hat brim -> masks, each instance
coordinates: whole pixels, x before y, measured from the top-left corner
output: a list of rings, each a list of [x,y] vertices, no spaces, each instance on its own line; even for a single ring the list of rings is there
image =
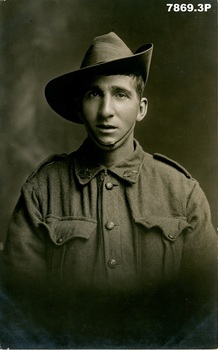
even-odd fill
[[[134,55],[110,61],[104,62],[77,70],[60,76],[48,82],[45,88],[45,96],[48,103],[53,110],[62,117],[73,122],[83,124],[82,120],[78,116],[76,110],[75,98],[77,97],[79,87],[83,86],[87,78],[93,75],[107,75],[138,72],[146,83],[148,77],[152,53],[153,48],[153,44],[146,44],[139,48]]]

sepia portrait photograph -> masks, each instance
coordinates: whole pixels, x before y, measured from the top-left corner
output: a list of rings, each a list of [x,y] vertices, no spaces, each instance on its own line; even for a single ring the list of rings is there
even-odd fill
[[[0,225],[0,349],[217,349],[217,261],[218,253],[217,230],[218,161],[216,112],[217,108],[217,0],[170,2],[160,0],[0,0],[0,75],[0,146],[1,153],[0,196],[1,200]]]

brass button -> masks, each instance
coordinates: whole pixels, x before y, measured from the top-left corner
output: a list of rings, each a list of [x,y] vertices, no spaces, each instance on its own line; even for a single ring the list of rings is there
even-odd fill
[[[168,236],[170,239],[174,239],[174,236],[172,234],[168,234]]]
[[[56,241],[56,243],[62,243],[63,242],[63,238],[58,238]]]
[[[107,188],[105,189],[112,190],[113,188],[113,184],[110,182],[106,182],[105,187]]]
[[[107,221],[107,222],[105,226],[108,230],[112,230],[114,227],[115,226],[114,222],[110,221]]]
[[[110,259],[108,262],[108,267],[112,269],[116,267],[117,263],[118,262],[114,259]]]

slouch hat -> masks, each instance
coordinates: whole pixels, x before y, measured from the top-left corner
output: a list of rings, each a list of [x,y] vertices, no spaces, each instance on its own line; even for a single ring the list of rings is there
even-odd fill
[[[151,60],[153,45],[151,44],[146,44],[142,46],[133,53],[118,35],[111,31],[110,33],[96,37],[91,44],[84,57],[81,64],[80,69],[73,71],[57,77],[48,82],[45,88],[45,95],[48,103],[53,110],[65,119],[78,123],[82,123],[76,112],[75,100],[81,87],[85,84],[90,77],[96,75],[106,75],[136,73],[142,76],[145,83],[147,81]]]

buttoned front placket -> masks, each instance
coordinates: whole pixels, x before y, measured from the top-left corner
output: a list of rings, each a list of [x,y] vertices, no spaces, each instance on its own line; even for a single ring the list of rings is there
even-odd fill
[[[109,285],[112,290],[116,290],[120,286],[122,285],[123,276],[122,263],[122,247],[121,226],[119,214],[119,182],[106,170],[105,170],[99,174],[99,180],[98,178],[100,189],[99,194],[99,198],[98,213],[101,224],[100,226],[103,246],[102,248],[104,257],[103,256],[105,267],[106,273]]]
[[[143,151],[135,140],[135,152],[130,157],[107,169],[102,165],[97,162],[95,156],[92,152],[92,148],[88,146],[88,141],[85,141],[81,148],[77,151],[75,159],[75,172],[78,182],[84,189],[86,205],[87,210],[82,214],[97,221],[96,240],[96,245],[93,249],[93,255],[95,259],[91,274],[92,285],[99,290],[123,291],[135,289],[138,278],[138,271],[136,266],[138,241],[135,232],[135,225],[129,205],[129,200],[127,194],[129,188],[133,186],[138,180],[140,169],[144,156]]]

